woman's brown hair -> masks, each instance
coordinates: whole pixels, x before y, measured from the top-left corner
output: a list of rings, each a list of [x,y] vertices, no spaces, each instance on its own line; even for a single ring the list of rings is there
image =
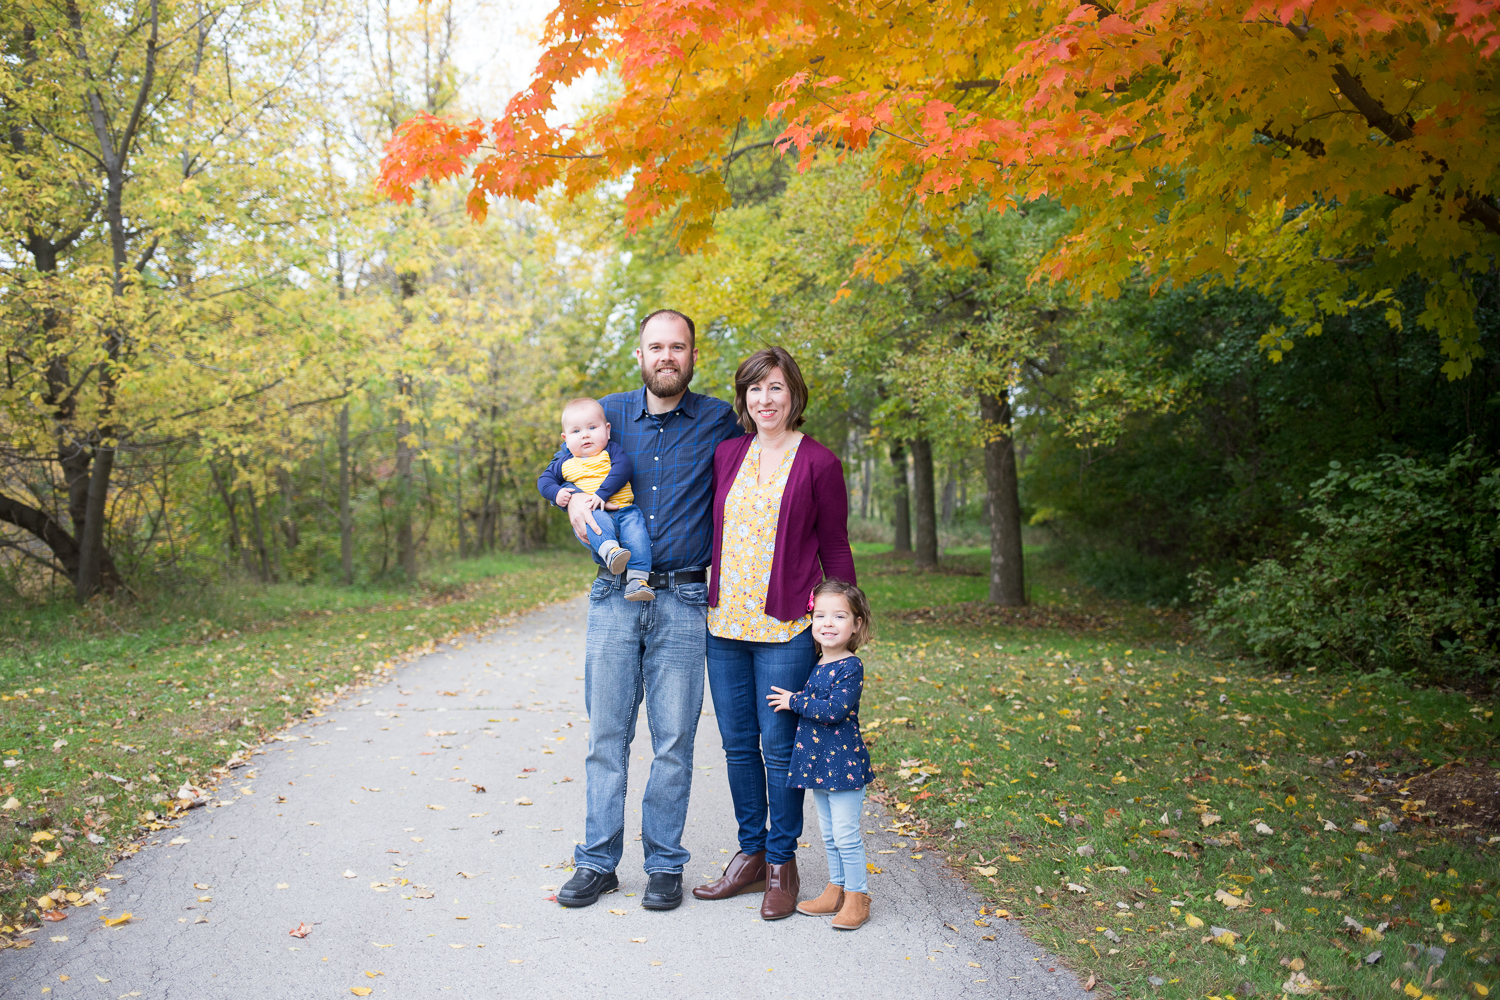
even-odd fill
[[[773,369],[780,368],[791,398],[786,427],[793,431],[804,422],[804,413],[808,400],[808,390],[797,364],[789,352],[777,345],[757,350],[742,361],[735,374],[735,397],[734,408],[741,426],[749,433],[754,433],[758,428],[748,412],[746,397],[749,387],[765,379]]]
[[[823,595],[836,595],[844,598],[856,618],[856,623],[848,644],[848,649],[852,654],[860,646],[868,643],[871,637],[871,611],[868,599],[862,590],[854,584],[834,579],[828,579],[815,587],[812,593],[812,601]]]

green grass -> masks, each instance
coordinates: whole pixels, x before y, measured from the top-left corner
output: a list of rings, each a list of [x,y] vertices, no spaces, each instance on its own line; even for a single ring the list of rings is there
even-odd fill
[[[8,607],[0,615],[0,757],[0,925],[35,919],[35,898],[58,884],[78,888],[92,881],[139,833],[169,822],[176,790],[183,783],[200,784],[246,746],[378,674],[390,661],[462,632],[483,627],[506,615],[582,592],[593,570],[584,552],[569,550],[484,558],[439,567],[416,588],[389,590],[294,585],[208,588],[141,606]]]
[[[1217,659],[1195,645],[1182,616],[1111,602],[1079,602],[1077,588],[1043,566],[1034,589],[1071,602],[1009,613],[939,607],[979,596],[984,580],[913,574],[882,556],[857,559],[876,612],[877,640],[865,650],[867,685],[861,716],[888,802],[900,820],[907,852],[941,851],[992,901],[976,923],[1013,919],[1086,978],[1091,974],[1127,996],[1185,997],[1281,996],[1295,959],[1321,992],[1343,997],[1396,997],[1412,979],[1418,996],[1484,995],[1500,986],[1496,972],[1500,869],[1490,829],[1460,828],[1415,795],[1397,795],[1408,779],[1449,761],[1496,759],[1493,707],[1458,694],[1343,676],[1266,675],[1251,664]],[[1380,940],[1347,926],[1346,916],[1369,928],[1388,922]],[[1447,950],[1429,980],[1429,946]],[[1205,940],[1214,926],[1235,932],[1233,939]],[[1227,909],[1218,889],[1250,904]],[[872,859],[878,865],[902,863],[899,856]]]

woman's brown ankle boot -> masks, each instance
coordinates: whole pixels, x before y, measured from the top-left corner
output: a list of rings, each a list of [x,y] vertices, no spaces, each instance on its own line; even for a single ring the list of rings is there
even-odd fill
[[[844,900],[844,892],[841,886],[830,883],[820,896],[814,899],[801,902],[797,905],[798,912],[808,915],[819,916],[828,916],[838,912]]]
[[[843,902],[832,922],[833,928],[841,930],[854,930],[859,928],[869,919],[871,902],[869,894],[860,892],[844,892]]]

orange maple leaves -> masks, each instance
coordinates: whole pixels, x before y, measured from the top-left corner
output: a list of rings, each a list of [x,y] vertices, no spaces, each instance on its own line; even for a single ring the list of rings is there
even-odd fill
[[[714,215],[730,203],[722,175],[750,128],[772,126],[777,147],[806,165],[821,152],[873,151],[880,200],[859,237],[878,245],[902,228],[914,202],[935,218],[979,199],[997,208],[1049,195],[1085,212],[1073,237],[1052,260],[1052,272],[1106,292],[1140,263],[1193,276],[1233,274],[1281,237],[1276,221],[1288,206],[1342,204],[1368,216],[1360,225],[1304,213],[1310,244],[1274,249],[1288,268],[1343,257],[1349,244],[1445,242],[1449,256],[1485,252],[1483,240],[1499,236],[1500,132],[1489,123],[1498,100],[1489,57],[1500,50],[1500,2],[1491,0],[1118,0],[1042,0],[1016,5],[949,0],[646,0],[637,6],[562,0],[548,19],[536,77],[495,122],[452,125],[421,117],[404,124],[388,145],[379,184],[395,197],[409,197],[413,183],[469,173],[469,211],[482,218],[488,197],[532,199],[554,183],[575,194],[610,179],[629,178],[626,221],[637,227],[671,211],[679,240],[688,250],[710,239]],[[611,70],[616,80],[609,103],[567,125],[548,123],[558,90],[591,71]],[[882,257],[872,254],[863,264],[879,278]]]

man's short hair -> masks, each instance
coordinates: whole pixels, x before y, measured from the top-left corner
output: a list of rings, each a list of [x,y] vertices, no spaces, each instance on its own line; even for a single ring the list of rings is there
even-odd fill
[[[607,417],[601,403],[592,397],[577,397],[568,401],[561,410],[560,419],[566,420],[569,413],[587,407],[597,409],[601,415]]]
[[[689,331],[690,345],[695,347],[696,329],[693,320],[685,314],[673,309],[665,308],[653,311],[641,320],[638,329],[638,336],[643,335],[645,326],[654,318],[664,315],[676,317],[684,323]]]

